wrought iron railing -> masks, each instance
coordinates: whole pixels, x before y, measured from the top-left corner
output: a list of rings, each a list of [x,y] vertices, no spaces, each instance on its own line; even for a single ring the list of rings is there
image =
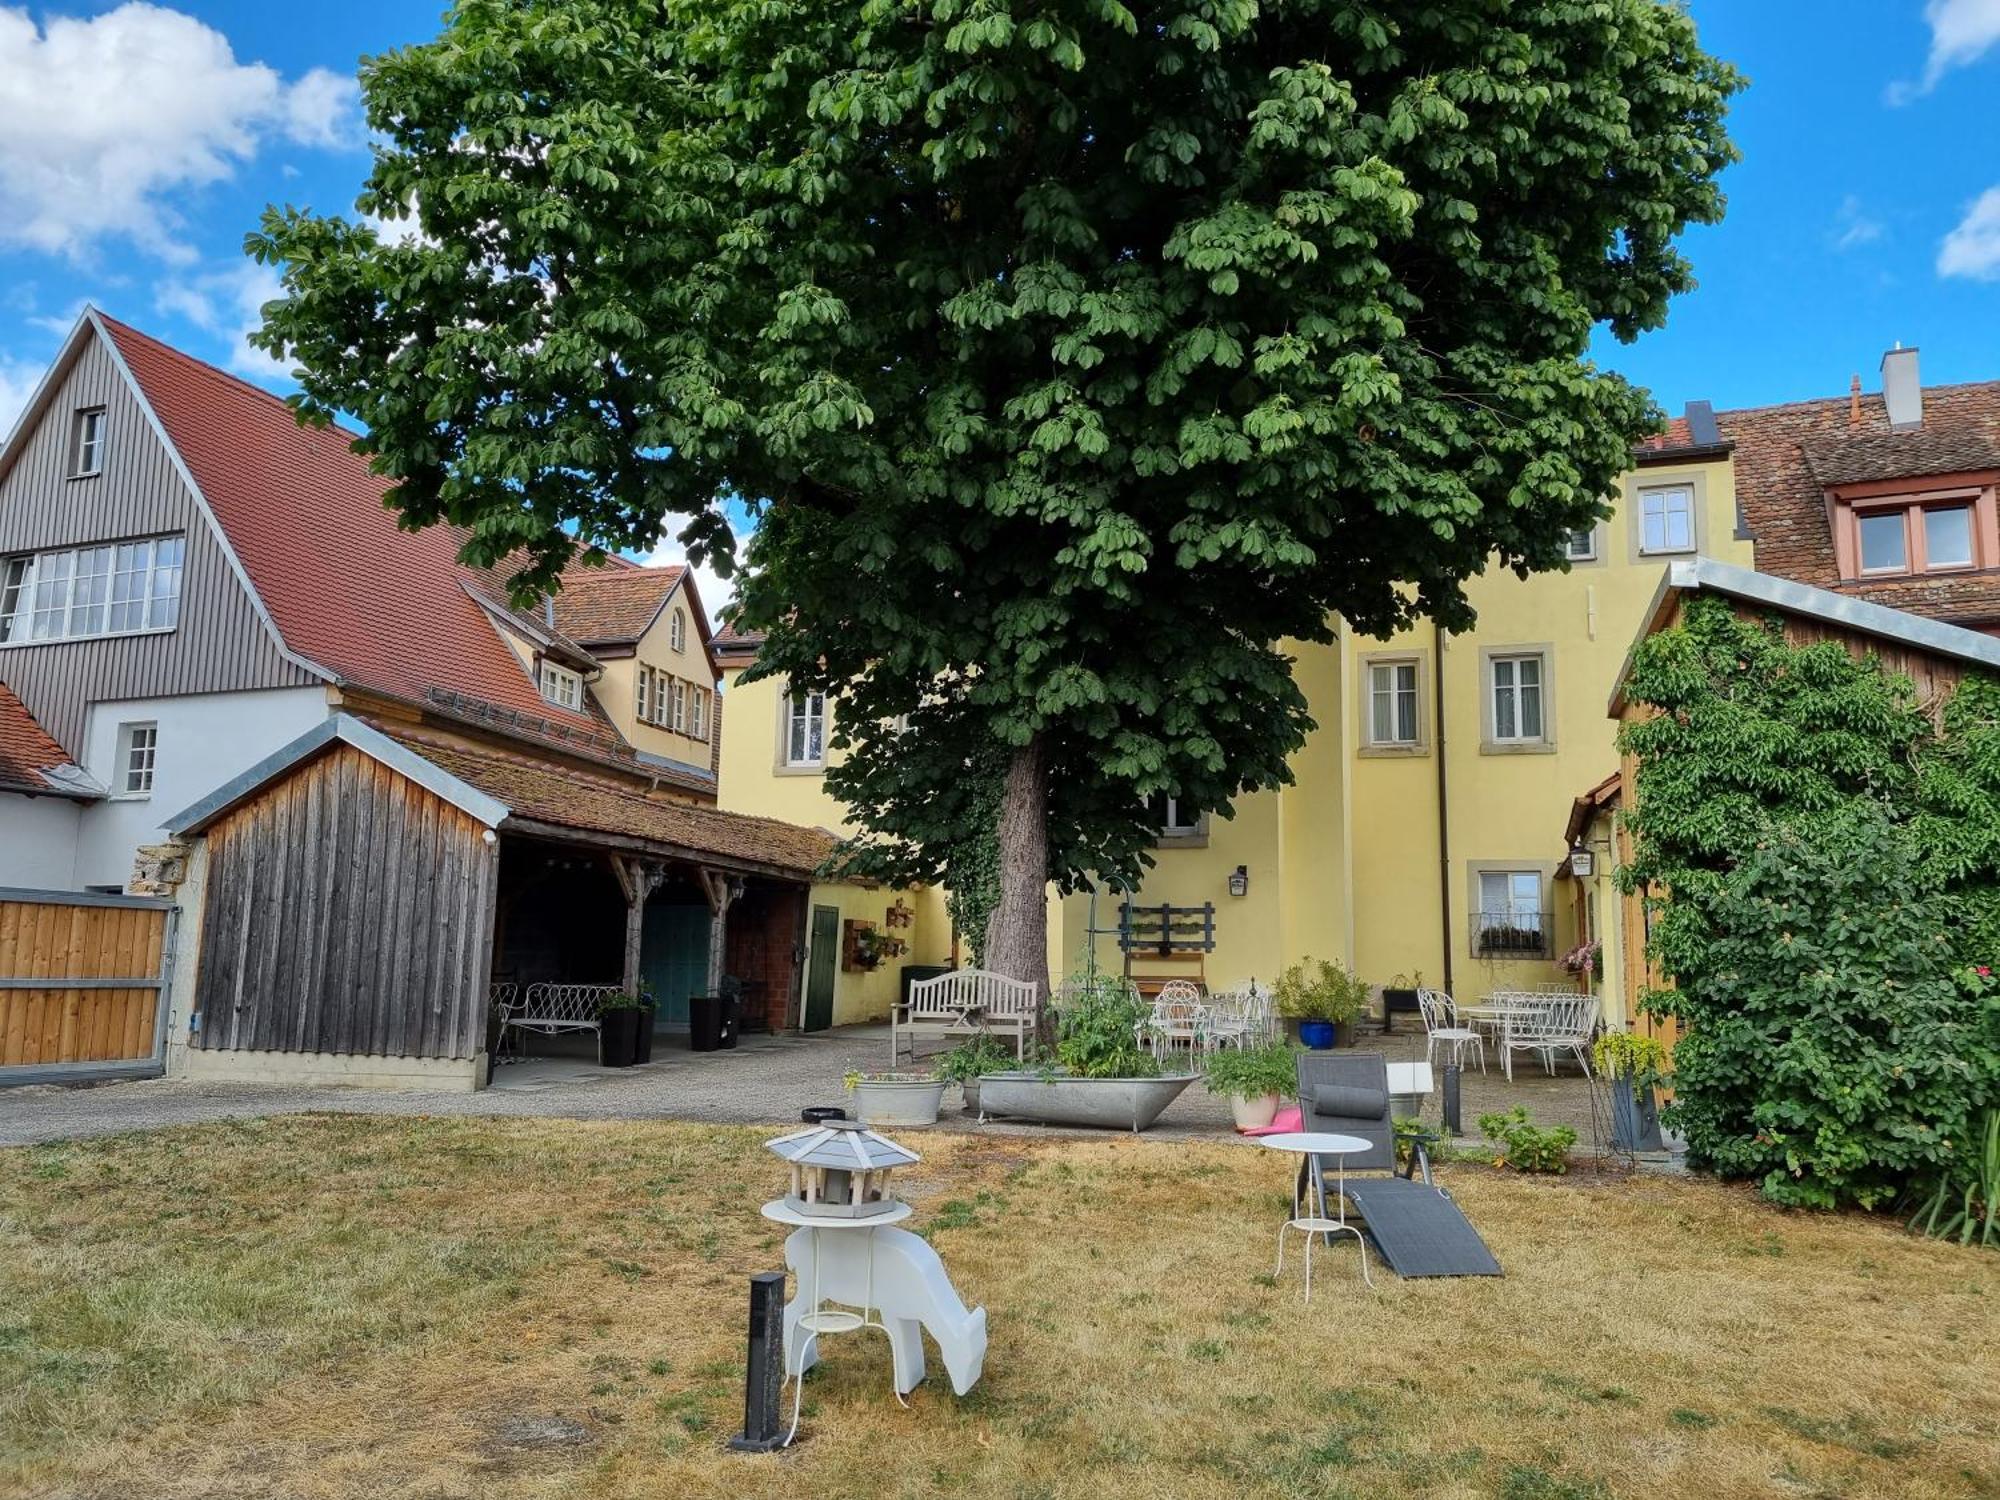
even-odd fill
[[[1505,957],[1545,957],[1550,954],[1544,913],[1517,908],[1495,911],[1474,912],[1476,952],[1482,956]]]

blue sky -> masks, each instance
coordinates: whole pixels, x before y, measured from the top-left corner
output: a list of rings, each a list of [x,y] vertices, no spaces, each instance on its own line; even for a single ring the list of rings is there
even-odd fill
[[[1873,389],[1880,352],[1898,340],[1921,345],[1927,383],[2000,377],[2000,64],[2000,0],[1692,0],[1706,43],[1750,75],[1733,122],[1745,159],[1724,178],[1732,207],[1725,223],[1687,238],[1702,286],[1676,303],[1668,326],[1629,347],[1602,338],[1597,357],[1652,388],[1670,412],[1699,397],[1729,407],[1840,393],[1857,370]],[[368,164],[352,82],[358,57],[435,34],[439,0],[360,0],[292,5],[215,0],[9,8],[0,0],[0,424],[12,419],[84,299],[250,377],[283,384],[242,339],[274,279],[241,258],[240,239],[269,200],[346,211]]]

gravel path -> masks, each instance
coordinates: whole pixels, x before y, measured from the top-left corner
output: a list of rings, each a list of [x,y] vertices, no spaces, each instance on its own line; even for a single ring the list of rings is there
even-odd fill
[[[87,1085],[0,1088],[0,1147],[218,1120],[312,1111],[418,1116],[532,1116],[583,1119],[673,1119],[722,1124],[794,1123],[805,1106],[844,1103],[843,1076],[850,1070],[883,1067],[889,1047],[886,1026],[860,1026],[803,1036],[749,1036],[733,1051],[699,1054],[674,1049],[657,1052],[652,1064],[625,1070],[603,1070],[580,1058],[537,1059],[500,1069],[494,1086],[478,1093],[373,1090],[347,1086],[188,1082],[177,1078]],[[1585,1149],[1592,1142],[1588,1089],[1573,1073],[1552,1080],[1526,1069],[1510,1087],[1496,1070],[1466,1079],[1463,1114],[1469,1132],[1480,1112],[1525,1103],[1539,1122],[1574,1124]],[[1186,1090],[1148,1134],[1155,1138],[1232,1138],[1229,1105],[1196,1084]],[[956,1090],[948,1090],[943,1126],[1000,1133],[1057,1134],[1054,1127],[996,1122],[980,1125],[957,1110]],[[1423,1057],[1421,1034],[1364,1037],[1361,1046],[1399,1058]]]

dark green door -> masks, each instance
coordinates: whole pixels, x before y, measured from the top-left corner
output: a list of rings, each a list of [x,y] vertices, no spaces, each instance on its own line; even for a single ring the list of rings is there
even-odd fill
[[[840,914],[838,908],[827,906],[813,906],[809,957],[802,1029],[809,1031],[828,1029],[831,1025],[840,943]]]
[[[711,914],[705,905],[654,905],[647,909],[642,940],[641,977],[656,1001],[655,1026],[686,1027],[689,1019],[688,997],[706,991]]]

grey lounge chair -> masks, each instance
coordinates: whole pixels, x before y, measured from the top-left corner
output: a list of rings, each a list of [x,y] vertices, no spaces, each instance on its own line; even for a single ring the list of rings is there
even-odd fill
[[[1404,1175],[1395,1176],[1395,1152],[1386,1059],[1379,1054],[1307,1052],[1297,1058],[1296,1073],[1303,1131],[1343,1134],[1368,1141],[1368,1149],[1341,1157],[1303,1157],[1295,1190],[1295,1214],[1310,1189],[1317,1213],[1325,1217],[1329,1175],[1345,1167],[1346,1196],[1383,1259],[1401,1276],[1499,1275],[1499,1264],[1447,1192],[1433,1184],[1425,1142],[1416,1140]]]

